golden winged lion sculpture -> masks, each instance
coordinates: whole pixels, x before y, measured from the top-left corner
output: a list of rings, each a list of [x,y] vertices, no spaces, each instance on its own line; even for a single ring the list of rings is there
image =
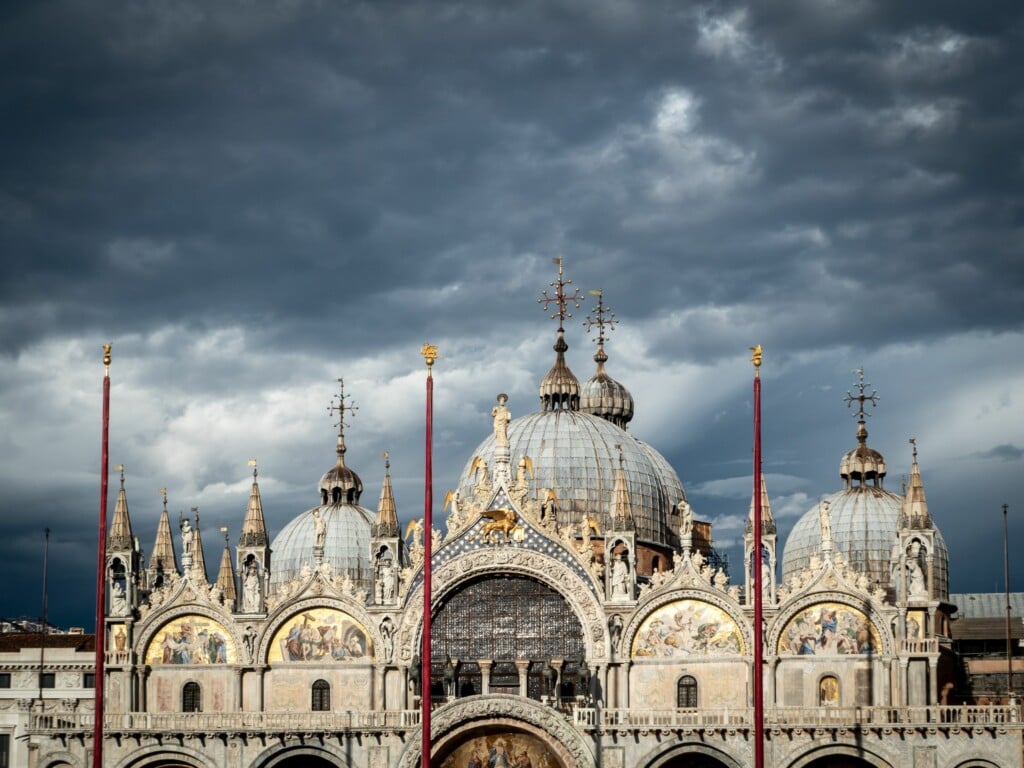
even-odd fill
[[[481,512],[481,518],[486,518],[490,521],[484,524],[480,533],[480,541],[486,541],[491,544],[495,543],[495,536],[499,534],[504,535],[506,541],[522,528],[518,525],[518,515],[514,510],[507,508],[499,508]]]

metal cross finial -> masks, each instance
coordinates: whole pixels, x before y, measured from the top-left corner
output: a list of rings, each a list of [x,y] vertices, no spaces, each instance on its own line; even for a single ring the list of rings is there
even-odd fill
[[[872,390],[870,395],[865,394],[866,389],[872,385],[864,381],[864,369],[862,367],[852,371],[858,375],[858,380],[855,385],[858,390],[858,394],[854,395],[849,390],[844,400],[850,408],[854,402],[858,402],[858,411],[856,415],[859,421],[863,421],[872,414],[865,411],[865,404],[869,402],[872,406],[877,407],[879,398],[876,390]]]
[[[191,511],[194,515],[197,529],[199,524],[199,506],[191,507]]]
[[[225,548],[229,547],[229,527],[225,526],[220,527],[220,531],[224,536],[225,544]]]
[[[255,482],[257,475],[257,460],[254,458],[248,460],[248,466],[251,466],[253,469],[253,477]]]
[[[549,305],[554,302],[557,306],[557,310],[550,317],[559,319],[559,331],[564,331],[564,320],[573,316],[567,308],[569,304],[574,304],[575,308],[579,308],[585,299],[578,287],[573,289],[573,294],[566,296],[565,288],[572,283],[571,279],[563,279],[563,272],[562,257],[557,257],[552,260],[558,267],[558,279],[548,284],[556,290],[554,296],[550,296],[545,288],[542,292],[542,297],[536,301],[542,305],[545,312],[549,311]]]
[[[596,325],[598,329],[598,337],[595,342],[602,348],[606,339],[605,329],[612,332],[619,323],[612,311],[603,305],[603,293],[601,289],[588,291],[590,295],[597,297],[597,306],[592,309],[587,317],[582,323],[589,334]]]
[[[348,411],[353,414],[359,408],[352,403],[350,395],[347,403],[344,391],[344,383],[343,378],[338,378],[339,388],[339,394],[337,398],[337,405],[333,398],[327,409],[329,415],[335,411],[339,412],[339,421],[333,425],[339,428],[339,436],[342,435],[344,427],[349,426],[344,417],[344,412]]]
[[[917,444],[916,437],[909,438],[909,442],[912,446],[912,451],[915,462],[917,458]]]

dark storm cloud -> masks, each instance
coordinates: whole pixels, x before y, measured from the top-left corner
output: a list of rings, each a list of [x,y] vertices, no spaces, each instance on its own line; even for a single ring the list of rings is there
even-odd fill
[[[0,348],[5,355],[3,425],[5,538],[32,537],[44,510],[68,541],[88,542],[97,455],[93,356],[102,341],[116,339],[121,446],[137,478],[148,541],[157,509],[151,488],[175,480],[184,510],[195,496],[227,522],[244,506],[247,484],[238,462],[258,453],[267,468],[268,513],[278,527],[304,506],[311,478],[332,461],[332,434],[314,420],[341,368],[364,403],[352,440],[368,489],[379,483],[378,450],[395,450],[396,489],[416,500],[415,419],[407,360],[425,339],[444,342],[452,394],[437,466],[451,485],[477,440],[495,391],[509,391],[518,415],[534,408],[537,380],[550,363],[551,331],[534,303],[560,253],[580,289],[600,288],[625,325],[610,345],[613,373],[639,393],[636,433],[655,435],[708,517],[745,515],[745,505],[714,490],[741,486],[749,443],[749,394],[735,383],[749,372],[732,362],[755,339],[770,350],[774,371],[766,370],[766,455],[786,521],[834,487],[838,457],[854,440],[840,401],[856,365],[887,373],[884,414],[871,433],[889,451],[936,419],[920,402],[933,397],[976,458],[1011,458],[1020,437],[999,431],[1017,411],[1011,394],[1021,377],[1006,351],[1021,334],[1024,282],[1021,253],[1024,17],[1014,2],[973,9],[949,2],[917,7],[887,3],[599,3],[566,0],[508,6],[454,3],[24,3],[0,10],[0,164]],[[963,488],[1009,489],[1008,476],[978,475],[940,489],[951,506],[972,503]],[[571,363],[581,379],[589,375],[593,348],[575,323],[570,325]],[[936,463],[965,466],[932,430]],[[38,499],[44,465],[49,498]]]

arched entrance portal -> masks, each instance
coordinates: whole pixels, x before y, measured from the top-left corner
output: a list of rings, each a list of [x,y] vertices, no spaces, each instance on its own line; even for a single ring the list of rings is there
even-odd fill
[[[677,755],[665,763],[663,763],[661,768],[727,768],[727,764],[709,755],[696,752]]]
[[[310,755],[295,755],[293,754],[282,759],[271,763],[267,763],[266,766],[274,766],[274,768],[336,768],[336,764],[320,756]]]

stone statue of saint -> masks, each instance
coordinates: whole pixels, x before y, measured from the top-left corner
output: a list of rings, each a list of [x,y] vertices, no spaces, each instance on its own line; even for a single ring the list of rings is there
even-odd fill
[[[397,630],[392,619],[388,616],[385,616],[380,625],[380,630],[384,660],[389,662],[392,658],[394,649],[394,636]]]
[[[246,629],[243,635],[243,643],[246,649],[248,655],[248,659],[251,663],[255,654],[255,642],[257,634],[253,627],[250,624]]]
[[[613,614],[608,621],[610,641],[612,649],[617,648],[623,631],[623,620],[619,614]]]
[[[191,554],[192,542],[193,537],[192,533],[192,529],[188,518],[182,518],[180,522],[180,527],[182,543],[182,549],[183,555]]]
[[[243,612],[252,613],[260,612],[260,579],[257,565],[253,562],[249,562],[246,568],[243,584]]]
[[[110,601],[110,614],[113,616],[125,616],[128,612],[128,602],[124,588],[119,581],[114,581],[111,588]]]
[[[828,500],[823,500],[819,505],[819,519],[821,539],[822,543],[828,542],[832,542],[831,529],[831,518]]]
[[[326,541],[327,529],[326,523],[323,517],[320,513],[319,509],[314,509],[312,513],[315,539],[314,543],[314,547],[322,549],[325,545]]]
[[[911,597],[927,597],[927,591],[924,574],[916,556],[918,549],[915,547],[910,558],[907,562],[908,580],[908,592]]]
[[[684,538],[692,536],[693,520],[693,511],[687,500],[684,497],[677,505],[680,515],[680,537]]]
[[[508,398],[506,394],[502,393],[497,396],[497,405],[492,408],[493,428],[496,446],[509,446],[508,431],[508,424],[510,420],[510,413],[506,405]]]
[[[626,596],[628,593],[628,568],[625,552],[621,557],[615,560],[612,566],[611,574],[612,596]]]

